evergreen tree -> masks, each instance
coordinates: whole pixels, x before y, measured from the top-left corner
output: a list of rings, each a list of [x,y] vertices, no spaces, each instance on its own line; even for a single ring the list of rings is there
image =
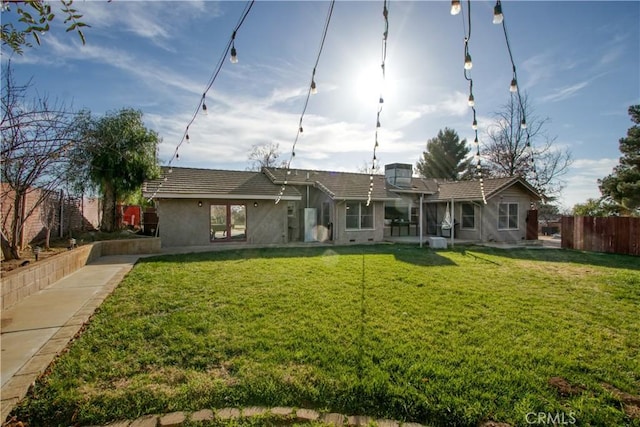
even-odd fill
[[[422,177],[453,180],[466,179],[471,179],[473,176],[473,171],[471,167],[471,158],[467,158],[470,152],[470,148],[466,144],[466,140],[460,140],[458,134],[452,129],[447,128],[439,131],[437,136],[427,141],[426,148],[416,166],[419,173]]]
[[[598,181],[600,190],[603,196],[611,199],[625,208],[632,211],[640,208],[640,105],[634,105],[629,107],[628,113],[635,125],[628,129],[627,137],[619,139],[619,148],[622,155],[619,161],[619,165],[613,169],[613,173]]]

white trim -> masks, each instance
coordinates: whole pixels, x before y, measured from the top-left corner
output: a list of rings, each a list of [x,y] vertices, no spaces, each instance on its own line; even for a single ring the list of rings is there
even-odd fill
[[[497,218],[497,231],[515,231],[520,230],[520,210],[518,202],[510,202],[498,201],[496,220]],[[516,228],[509,228],[508,226],[510,214],[510,210],[511,209],[507,208],[507,228],[500,228],[500,204],[511,205],[517,205],[516,220]]]

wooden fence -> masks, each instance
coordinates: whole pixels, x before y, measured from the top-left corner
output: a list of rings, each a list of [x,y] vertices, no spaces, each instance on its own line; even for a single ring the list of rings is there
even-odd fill
[[[562,218],[561,235],[561,247],[565,249],[572,249],[588,251],[635,255],[640,257],[640,217],[574,217],[566,216]]]

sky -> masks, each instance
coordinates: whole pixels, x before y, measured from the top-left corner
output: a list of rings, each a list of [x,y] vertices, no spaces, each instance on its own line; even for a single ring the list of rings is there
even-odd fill
[[[248,155],[253,145],[278,144],[281,162],[290,159],[315,62],[318,93],[309,97],[291,168],[360,172],[372,161],[379,96],[383,95],[377,154],[379,163],[417,163],[429,139],[448,126],[470,143],[474,139],[471,108],[467,104],[469,89],[463,73],[465,30],[469,9],[463,0],[463,14],[451,16],[449,1],[389,1],[385,86],[380,87],[384,24],[382,1],[336,1],[319,60],[318,55],[329,10],[330,1],[256,1],[234,37],[239,62],[232,64],[224,54],[247,3],[243,1],[74,1],[74,6],[88,25],[84,47],[75,32],[67,33],[59,13],[50,32],[41,36],[41,43],[17,55],[2,46],[2,66],[10,60],[16,83],[31,82],[33,92],[57,100],[76,110],[87,109],[96,117],[128,107],[142,111],[145,125],[160,135],[159,157],[161,164],[185,167],[244,170],[250,166]],[[563,179],[565,187],[557,203],[564,209],[600,196],[596,180],[609,174],[620,159],[618,142],[633,124],[627,112],[630,105],[640,104],[640,1],[516,1],[502,0],[504,19],[520,86],[532,109],[528,116],[544,120],[544,136],[554,140],[554,149],[571,151],[573,162]],[[494,1],[471,1],[471,32],[468,43],[473,62],[473,87],[481,144],[498,111],[509,101],[512,70],[502,25],[492,24]],[[220,71],[206,95],[207,115],[199,108],[206,89],[220,63]],[[2,23],[15,21],[13,12],[2,11]],[[182,140],[188,125],[189,143]]]

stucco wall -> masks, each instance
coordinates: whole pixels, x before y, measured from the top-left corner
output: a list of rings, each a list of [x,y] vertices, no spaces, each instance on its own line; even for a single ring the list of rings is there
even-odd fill
[[[210,242],[210,204],[228,202],[224,200],[194,199],[160,199],[157,207],[159,234],[163,247],[221,245],[229,242]],[[257,244],[274,244],[287,242],[288,238],[287,215],[287,204],[285,200],[277,204],[273,201],[264,200],[233,200],[232,203],[246,204],[247,238],[246,243]],[[202,201],[202,207],[198,206],[198,201]],[[257,202],[258,206],[253,205]]]
[[[483,241],[514,242],[519,242],[525,239],[526,235],[526,215],[531,206],[531,201],[530,197],[514,188],[510,188],[501,193],[500,195],[487,200],[487,205],[484,206],[483,212],[484,218]],[[498,209],[500,203],[518,203],[518,229],[514,230],[498,230]]]
[[[339,244],[358,243],[366,243],[383,241],[384,225],[384,202],[372,202],[374,207],[374,229],[352,230],[346,230],[346,204],[343,200],[336,204],[336,218],[334,230],[334,241]]]

